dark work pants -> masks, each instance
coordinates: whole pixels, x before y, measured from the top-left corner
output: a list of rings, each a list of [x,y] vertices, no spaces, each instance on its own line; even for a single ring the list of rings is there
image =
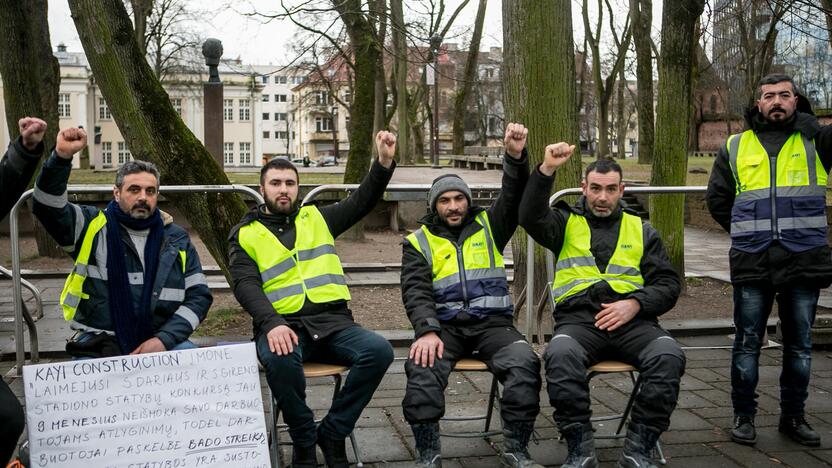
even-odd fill
[[[406,361],[407,385],[402,405],[405,419],[411,424],[436,422],[444,415],[445,409],[444,391],[448,384],[449,375],[458,360],[468,357],[484,361],[503,387],[500,403],[501,415],[504,425],[519,422],[533,422],[539,412],[539,393],[541,388],[540,365],[539,357],[514,326],[498,326],[487,328],[457,326],[442,324],[440,337],[444,344],[443,359],[436,359],[433,367],[416,366],[412,360]]]
[[[554,412],[554,418],[559,428],[575,423],[587,423],[592,415],[587,374],[587,369],[598,362],[609,359],[625,362],[638,368],[643,386],[635,401],[630,420],[637,424],[642,424],[662,433],[669,427],[669,419],[677,403],[680,381],[683,374],[686,360],[677,342],[663,329],[654,322],[638,320],[612,332],[603,331],[590,324],[563,324],[555,328],[554,335],[545,353],[547,389]]]
[[[23,410],[17,398],[5,382],[0,378],[0,466],[5,466],[11,458],[24,427],[25,421]]]
[[[314,444],[317,440],[316,426],[313,413],[306,403],[306,382],[303,372],[303,362],[310,361],[348,366],[350,370],[340,391],[317,431],[331,440],[343,440],[351,433],[360,414],[371,399],[375,391],[393,360],[393,350],[389,342],[381,336],[358,325],[337,332],[318,341],[314,341],[305,330],[297,331],[299,343],[289,355],[279,356],[269,350],[266,335],[261,333],[256,340],[258,356],[266,371],[267,382],[288,427],[293,443],[304,447]]]

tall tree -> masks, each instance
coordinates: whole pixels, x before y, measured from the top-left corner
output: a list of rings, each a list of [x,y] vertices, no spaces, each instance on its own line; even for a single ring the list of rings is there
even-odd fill
[[[409,132],[410,128],[408,106],[408,49],[406,39],[406,33],[402,0],[391,0],[391,20],[393,27],[393,52],[396,99],[397,135],[397,151],[399,160],[407,164],[412,163],[412,157],[409,142]]]
[[[637,101],[638,127],[638,164],[651,164],[653,160],[654,128],[653,55],[653,46],[651,37],[652,25],[652,0],[630,0],[630,11],[636,57]]]
[[[829,38],[830,46],[832,46],[832,0],[821,0],[821,3],[827,26],[827,29]]]
[[[374,118],[373,135],[387,127],[386,109],[387,95],[387,86],[385,78],[384,59],[384,54],[380,53],[378,57],[376,77],[374,85],[375,92],[374,101]],[[385,44],[387,34],[388,16],[387,0],[370,0],[370,14],[371,24],[374,29],[379,44]],[[377,156],[377,150],[375,145],[372,145],[374,156]],[[400,139],[397,139],[397,150],[402,143]]]
[[[576,103],[575,60],[570,0],[553,0],[544,2],[537,0],[503,0],[503,101],[505,105],[506,121],[523,123],[529,130],[527,145],[530,162],[533,167],[542,161],[545,145],[559,141],[578,143],[578,123]],[[513,240],[514,276],[515,293],[525,284],[526,254],[527,248],[525,231],[519,228]],[[574,157],[557,173],[556,188],[576,187],[580,182],[581,161],[579,157]],[[530,300],[536,300],[546,284],[543,249],[537,248],[535,258],[536,284],[539,288],[526,296]]]
[[[133,18],[134,33],[142,54],[147,54],[147,43],[146,39],[147,33],[147,22],[152,12],[154,0],[129,0],[130,12]]]
[[[48,126],[44,139],[45,152],[50,151],[54,146],[59,127],[58,110],[58,97],[60,82],[59,64],[51,49],[49,27],[47,21],[47,0],[20,1],[16,0],[1,0],[0,5],[0,26],[4,32],[0,36],[0,75],[2,76],[7,128],[11,139],[19,137],[18,120],[25,116],[36,116],[46,121]],[[39,255],[62,258],[65,254],[49,236],[36,220],[35,231]]]
[[[464,122],[467,109],[467,104],[472,85],[476,81],[479,52],[487,3],[487,0],[480,0],[475,20],[474,28],[470,43],[464,71],[462,81],[458,86],[454,101],[453,118],[453,154],[463,154],[464,150]]]
[[[692,71],[696,41],[696,24],[704,9],[705,0],[680,0],[665,3],[662,11],[661,50],[659,57],[659,74],[655,156],[650,184],[654,186],[682,186],[686,185],[687,155],[692,96]],[[652,195],[649,204],[651,221],[663,238],[672,263],[679,273],[684,277],[684,195]]]
[[[133,35],[132,24],[123,4],[113,0],[70,0],[69,4],[74,22],[91,68],[119,128],[135,158],[152,161],[159,167],[164,183],[185,185],[198,184],[228,184],[228,178],[205,148],[185,125],[171,104],[167,95],[145,59]],[[214,258],[227,274],[227,247],[226,236],[247,210],[239,195],[234,194],[184,195],[167,195],[173,200],[187,217]]]
[[[582,14],[585,33],[589,47],[592,52],[592,68],[593,82],[595,86],[596,114],[596,122],[599,138],[596,155],[599,159],[606,156],[610,153],[609,140],[609,107],[612,96],[615,90],[614,86],[620,69],[624,66],[626,55],[632,35],[632,30],[630,26],[630,15],[627,16],[621,38],[619,39],[614,20],[615,16],[609,0],[597,0],[597,18],[594,33],[590,23],[590,14],[587,0],[582,0]],[[605,5],[609,13],[610,31],[614,41],[612,64],[605,80],[602,74],[602,64],[600,48]]]

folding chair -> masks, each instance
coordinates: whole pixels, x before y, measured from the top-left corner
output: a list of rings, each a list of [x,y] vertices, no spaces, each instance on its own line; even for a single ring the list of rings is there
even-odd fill
[[[303,363],[304,377],[307,379],[311,378],[332,377],[334,381],[333,403],[340,389],[342,377],[340,375],[350,369],[346,366],[309,362]],[[278,424],[279,411],[274,396],[269,388],[269,400],[271,417],[272,437],[271,449],[272,463],[275,468],[280,468],[279,437],[280,430],[289,427],[285,424]],[[353,431],[349,436],[355,457],[357,468],[363,468],[363,463],[361,460],[360,451]]]
[[[492,375],[492,381],[488,401],[488,406],[484,415],[464,416],[448,416],[444,417],[439,421],[469,421],[484,420],[484,427],[482,431],[439,432],[444,437],[471,438],[487,437],[502,434],[502,431],[496,430],[490,430],[490,427],[495,401],[499,407],[499,390],[498,381],[496,377]],[[458,361],[455,366],[452,372],[490,372],[485,362],[474,359],[466,358]]]

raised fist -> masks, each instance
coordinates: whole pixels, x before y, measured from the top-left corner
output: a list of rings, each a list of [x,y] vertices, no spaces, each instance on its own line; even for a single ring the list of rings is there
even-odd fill
[[[79,127],[72,127],[63,130],[58,134],[56,146],[55,150],[59,157],[66,159],[72,159],[73,155],[86,147],[87,141],[87,135],[84,129]]]
[[[391,166],[394,156],[396,148],[396,136],[390,132],[382,130],[378,132],[375,139],[376,143],[379,161],[383,166],[388,168]]]
[[[32,151],[36,149],[43,139],[47,126],[46,122],[38,118],[25,116],[18,121],[19,128],[19,132],[21,136],[23,145],[27,150]]]
[[[545,149],[544,159],[540,168],[543,173],[547,175],[553,174],[557,169],[565,164],[571,156],[576,146],[563,142],[547,145]]]
[[[516,123],[509,123],[506,128],[504,141],[505,151],[508,155],[515,159],[519,159],[521,157],[523,148],[525,147],[528,130],[522,124]]]

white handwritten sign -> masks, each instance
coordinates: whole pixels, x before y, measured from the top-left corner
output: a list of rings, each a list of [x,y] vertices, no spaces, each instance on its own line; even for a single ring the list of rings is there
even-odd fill
[[[97,467],[160,468],[238,466],[266,468],[270,466],[260,385],[254,343],[238,345],[27,366],[23,370],[32,467]]]

